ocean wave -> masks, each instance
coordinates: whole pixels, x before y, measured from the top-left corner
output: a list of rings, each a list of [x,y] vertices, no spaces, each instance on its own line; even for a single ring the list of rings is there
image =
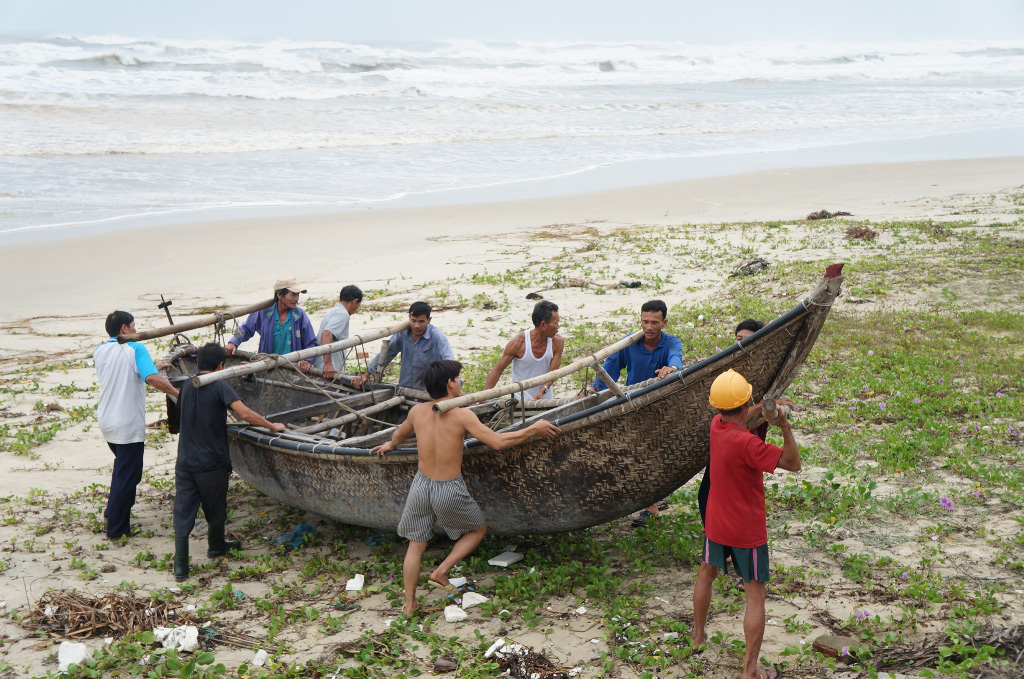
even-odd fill
[[[774,117],[757,119],[751,116],[733,121],[680,122],[653,127],[608,126],[600,128],[548,126],[544,129],[500,129],[425,131],[383,134],[358,134],[297,129],[286,134],[241,134],[230,137],[170,137],[153,131],[140,140],[137,135],[120,140],[107,137],[66,139],[27,144],[0,136],[0,158],[32,158],[240,154],[266,152],[331,150],[437,146],[450,149],[459,145],[516,144],[555,140],[565,142],[592,140],[638,140],[664,138],[740,137],[746,135],[768,136],[783,133],[807,133],[814,131],[859,129],[868,126],[928,126],[959,123],[974,123],[987,125],[1020,123],[1020,117],[1008,112],[1001,116],[993,113],[980,116],[971,112],[944,113],[936,111],[926,111],[895,121],[884,114],[867,112],[854,116],[836,114],[830,117],[819,117],[812,122],[789,115],[789,111],[772,111]]]

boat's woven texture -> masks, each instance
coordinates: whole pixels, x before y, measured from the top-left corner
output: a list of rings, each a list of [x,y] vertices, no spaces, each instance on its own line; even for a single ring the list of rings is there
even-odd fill
[[[629,390],[626,402],[611,405],[562,426],[562,433],[556,440],[534,440],[502,452],[479,447],[468,449],[463,466],[466,483],[486,514],[491,534],[551,533],[584,528],[619,518],[665,497],[704,468],[708,460],[708,432],[713,410],[706,401],[710,384],[719,373],[734,368],[752,382],[754,400],[780,393],[792,380],[814,342],[842,279],[815,290],[807,309],[740,350],[719,358],[700,368],[645,391],[643,384]],[[416,471],[415,455],[396,455],[382,463],[371,457],[337,456],[276,449],[232,435],[232,459],[236,471],[262,492],[287,504],[348,523],[393,531],[399,521],[407,489]]]

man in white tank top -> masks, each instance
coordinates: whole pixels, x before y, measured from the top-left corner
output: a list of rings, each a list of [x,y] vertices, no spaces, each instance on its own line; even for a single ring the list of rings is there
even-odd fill
[[[564,339],[558,334],[559,326],[558,306],[548,300],[542,300],[535,305],[532,316],[535,329],[518,334],[507,344],[501,357],[485,379],[484,388],[489,389],[496,385],[506,367],[511,363],[513,383],[536,377],[557,369],[560,365],[564,346]],[[550,390],[551,382],[525,390],[525,400],[536,400],[546,398]]]

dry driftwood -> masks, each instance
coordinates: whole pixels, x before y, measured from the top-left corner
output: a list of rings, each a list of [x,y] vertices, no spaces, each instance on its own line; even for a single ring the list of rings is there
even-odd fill
[[[52,590],[43,595],[32,608],[23,627],[34,630],[44,630],[56,636],[78,639],[97,637],[111,637],[120,638],[138,631],[150,630],[157,626],[170,627],[185,624],[196,624],[197,619],[194,613],[181,610],[180,604],[154,601],[138,598],[132,592],[122,593],[113,592],[103,597],[95,597],[73,591],[61,590]]]

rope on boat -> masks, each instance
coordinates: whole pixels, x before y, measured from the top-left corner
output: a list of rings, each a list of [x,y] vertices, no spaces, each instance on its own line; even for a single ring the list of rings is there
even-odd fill
[[[396,426],[392,423],[377,419],[361,413],[360,411],[340,402],[336,397],[326,390],[314,380],[300,370],[296,365],[289,363],[287,365],[296,371],[302,378],[306,380],[317,390],[322,394],[326,396],[338,406],[340,410],[345,410],[358,416],[361,422],[372,422],[389,427]],[[371,394],[374,404],[377,404],[375,391],[371,389]],[[274,368],[275,372],[280,366]]]

